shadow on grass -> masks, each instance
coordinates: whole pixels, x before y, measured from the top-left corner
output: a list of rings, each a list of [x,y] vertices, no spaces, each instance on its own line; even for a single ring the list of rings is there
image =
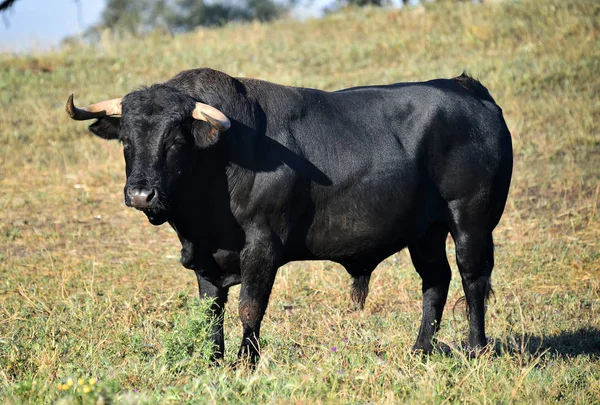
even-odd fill
[[[589,355],[595,358],[600,358],[600,329],[590,327],[586,327],[573,331],[568,331],[562,332],[556,335],[546,336],[527,335],[514,337],[516,341],[524,342],[524,348],[531,353],[538,353],[545,350],[549,350],[549,353],[563,357],[571,357],[583,355]]]
[[[517,334],[499,339],[490,339],[489,346],[483,351],[489,351],[494,356],[498,356],[503,354],[516,355],[526,353],[532,355],[536,355],[546,351],[551,355],[566,358],[570,358],[583,355],[588,355],[595,359],[600,359],[600,329],[590,327],[586,327],[573,331],[566,331],[555,335],[545,336],[541,336],[530,334]],[[467,348],[465,342],[455,345],[449,346],[447,343],[437,342],[435,352],[448,356],[456,355],[457,351],[465,353],[469,356],[477,355]]]

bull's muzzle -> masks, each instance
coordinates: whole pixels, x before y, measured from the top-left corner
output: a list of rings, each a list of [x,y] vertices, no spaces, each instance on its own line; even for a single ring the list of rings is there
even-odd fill
[[[131,187],[127,189],[127,194],[129,201],[129,205],[135,208],[140,209],[146,209],[151,208],[157,199],[158,195],[157,190],[153,188],[148,189],[134,188]]]

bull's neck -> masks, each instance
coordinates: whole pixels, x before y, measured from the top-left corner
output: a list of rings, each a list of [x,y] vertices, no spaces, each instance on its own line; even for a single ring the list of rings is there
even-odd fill
[[[222,183],[226,185],[225,172],[226,163],[223,159],[223,152],[216,146],[206,150],[199,150],[196,157],[196,164],[180,181],[176,198],[174,202],[172,218],[170,222],[177,231],[189,238],[210,238],[208,230],[213,226],[215,211],[219,205],[216,201],[222,194]]]

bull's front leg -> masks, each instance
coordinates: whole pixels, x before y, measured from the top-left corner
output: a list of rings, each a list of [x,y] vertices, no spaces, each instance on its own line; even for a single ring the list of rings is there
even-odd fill
[[[247,361],[252,365],[256,364],[260,356],[260,348],[259,339],[261,322],[266,310],[279,262],[280,252],[270,231],[258,233],[254,232],[251,240],[247,241],[247,245],[241,255],[241,287],[239,299],[239,314],[243,329],[243,336],[240,349],[238,353],[238,361]]]
[[[201,276],[200,272],[196,272],[199,287],[200,299],[212,299],[213,301],[209,310],[209,316],[211,320],[212,329],[210,338],[214,346],[212,360],[215,361],[223,358],[225,349],[224,344],[224,332],[223,328],[225,304],[227,303],[228,288],[217,287],[208,280]]]

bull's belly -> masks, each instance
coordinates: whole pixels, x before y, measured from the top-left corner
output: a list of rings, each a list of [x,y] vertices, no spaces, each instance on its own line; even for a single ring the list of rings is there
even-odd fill
[[[388,224],[375,224],[358,221],[350,223],[343,221],[339,223],[324,229],[315,229],[307,239],[307,250],[317,259],[322,259],[338,261],[350,260],[377,254],[383,251],[392,253],[405,247],[413,237],[414,232],[406,227],[393,228]]]
[[[331,260],[340,262],[373,256],[389,255],[403,248],[427,229],[436,218],[440,205],[439,197],[426,184],[417,182],[418,176],[410,172],[397,173],[384,176],[374,176],[357,180],[346,190],[330,190],[327,196],[321,195],[314,199],[315,204],[311,212],[300,218],[291,235],[290,260],[317,259]]]
[[[432,218],[419,211],[416,206],[402,207],[397,207],[367,211],[355,211],[349,210],[342,212],[329,211],[314,220],[304,239],[304,249],[296,249],[299,255],[291,260],[319,259],[341,262],[366,259],[372,257],[372,261],[381,261],[386,257],[404,248],[419,235],[423,233],[431,222],[427,217]]]

